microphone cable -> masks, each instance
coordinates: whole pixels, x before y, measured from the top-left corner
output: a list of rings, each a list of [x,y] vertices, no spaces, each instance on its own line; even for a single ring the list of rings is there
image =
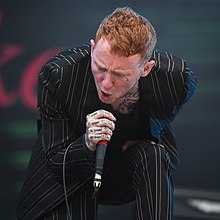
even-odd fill
[[[73,146],[73,143],[71,143],[67,148],[65,151],[63,158],[62,170],[63,172],[63,187],[65,199],[65,201],[67,212],[67,220],[72,220],[72,218],[69,205],[68,200],[66,185],[66,180],[65,175],[66,177],[65,171],[65,167],[67,154],[71,146]],[[89,179],[92,177],[90,176],[88,179]]]
[[[103,170],[103,166],[105,154],[106,153],[107,141],[100,141],[98,144],[97,148],[96,157],[95,174],[93,184],[94,190],[93,195],[93,199],[98,200],[97,195],[101,186],[101,179]],[[72,218],[68,201],[67,190],[66,186],[65,169],[66,160],[67,154],[71,146],[73,146],[73,143],[71,143],[67,148],[64,153],[63,160],[62,168],[63,170],[63,189],[64,191],[65,201],[67,212],[67,220],[72,220]],[[96,215],[98,213],[95,213],[95,217]]]
[[[65,151],[63,159],[63,187],[65,199],[66,206],[67,212],[67,220],[72,220],[72,218],[69,206],[67,194],[66,184],[65,173],[65,166],[67,153],[72,145],[74,144],[72,142],[67,148]]]

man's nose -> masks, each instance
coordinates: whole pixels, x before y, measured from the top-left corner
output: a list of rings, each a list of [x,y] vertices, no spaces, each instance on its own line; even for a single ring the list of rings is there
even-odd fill
[[[111,73],[107,72],[104,74],[104,75],[102,83],[104,88],[106,89],[110,89],[114,84],[114,80]]]

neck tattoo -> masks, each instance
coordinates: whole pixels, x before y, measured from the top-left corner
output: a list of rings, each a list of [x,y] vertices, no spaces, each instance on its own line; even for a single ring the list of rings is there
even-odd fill
[[[118,100],[112,105],[113,109],[123,114],[128,114],[132,112],[135,107],[137,102],[139,99],[139,88],[138,83],[137,86],[136,84],[130,92],[129,92],[123,97]]]

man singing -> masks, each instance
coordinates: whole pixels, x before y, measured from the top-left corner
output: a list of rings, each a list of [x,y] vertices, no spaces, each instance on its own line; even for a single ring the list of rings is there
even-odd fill
[[[27,174],[18,202],[18,220],[59,220],[63,219],[84,220],[95,220],[98,204],[122,205],[133,200],[136,204],[136,220],[169,220],[173,218],[173,195],[172,172],[179,165],[178,153],[171,123],[179,112],[181,108],[191,97],[196,87],[196,78],[184,60],[165,52],[155,50],[156,38],[155,30],[148,20],[127,7],[118,8],[103,20],[97,31],[95,39],[84,45],[70,48],[56,55],[47,62],[39,74],[38,83],[38,105],[41,121],[38,138],[32,152]],[[95,169],[97,143],[106,139],[107,145],[101,187],[97,197],[93,198],[93,184]]]

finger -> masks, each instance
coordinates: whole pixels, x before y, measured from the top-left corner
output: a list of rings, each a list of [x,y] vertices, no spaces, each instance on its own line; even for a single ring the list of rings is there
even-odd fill
[[[107,127],[113,131],[115,129],[115,125],[113,121],[103,118],[104,119],[91,120],[87,121],[86,126],[88,127],[86,128],[99,127]]]
[[[91,133],[89,134],[93,133],[98,134],[102,132],[102,127],[89,127],[88,129],[88,133]]]
[[[111,136],[112,136],[113,132],[112,130],[107,127],[91,127],[93,128],[88,128],[88,133],[91,134],[107,134]]]
[[[110,135],[104,134],[94,134],[96,135],[92,134],[88,134],[88,139],[92,142],[97,144],[98,142],[103,140],[110,141],[111,137]]]
[[[106,127],[112,130],[112,132],[115,128],[115,123],[112,121],[105,118],[101,118],[103,119],[99,119],[99,121],[98,126],[102,127]]]
[[[101,109],[102,110],[98,110],[92,113],[87,115],[87,120],[91,118],[95,119],[104,118],[108,118],[109,120],[116,121],[116,119],[112,113],[108,111]]]

